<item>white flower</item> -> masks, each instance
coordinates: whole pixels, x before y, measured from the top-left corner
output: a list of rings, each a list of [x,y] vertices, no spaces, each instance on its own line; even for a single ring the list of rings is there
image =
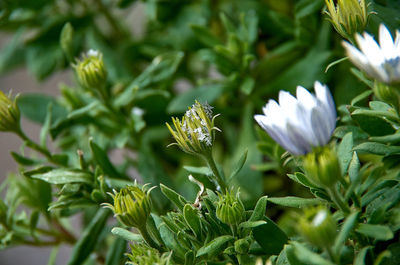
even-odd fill
[[[316,96],[312,95],[309,91],[299,85],[296,92],[297,98],[293,97],[289,92],[284,91],[280,91],[279,96],[279,104],[274,100],[270,100],[263,109],[264,115],[255,115],[254,118],[267,133],[286,150],[295,155],[302,155],[311,151],[313,147],[322,146],[328,143],[335,127],[336,121],[336,112],[333,99],[327,87],[316,81],[314,85]]]
[[[344,41],[343,44],[347,52],[349,59],[358,67],[366,72],[370,76],[381,82],[388,84],[400,83],[400,32],[396,31],[396,40],[394,41],[388,29],[382,24],[379,27],[379,46],[372,36],[364,32],[363,37],[359,34],[356,35],[356,39],[360,49],[360,51],[349,43]]]

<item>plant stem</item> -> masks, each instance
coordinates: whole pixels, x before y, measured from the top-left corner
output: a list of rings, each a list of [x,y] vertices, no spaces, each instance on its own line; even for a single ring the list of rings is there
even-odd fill
[[[226,193],[228,188],[226,183],[222,176],[221,175],[217,167],[213,158],[212,151],[209,151],[208,153],[203,156],[207,163],[209,167],[213,173],[216,178],[216,180],[221,189],[222,193]]]
[[[334,185],[333,187],[328,187],[327,190],[331,198],[337,207],[346,215],[347,215],[350,213],[350,209],[348,205],[344,202],[341,196],[337,191]]]
[[[66,165],[64,165],[54,159],[51,153],[45,148],[39,145],[32,140],[19,128],[16,132],[16,133],[20,138],[26,142],[29,147],[43,155],[48,159],[48,161],[53,163],[54,164],[64,166]]]

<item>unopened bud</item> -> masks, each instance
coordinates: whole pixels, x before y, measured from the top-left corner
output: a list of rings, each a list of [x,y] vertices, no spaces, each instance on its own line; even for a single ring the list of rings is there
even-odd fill
[[[239,197],[239,193],[237,193],[235,197],[233,193],[234,192],[228,192],[225,194],[220,194],[219,196],[219,200],[217,204],[216,215],[219,220],[226,224],[236,224],[240,223],[243,219],[245,214],[245,210],[243,205]]]
[[[330,212],[324,208],[318,207],[316,208],[312,208],[305,210],[304,215],[300,218],[299,225],[300,231],[307,239],[311,243],[321,248],[330,247],[333,243],[336,236],[337,231],[337,225]]]
[[[336,152],[328,146],[323,146],[325,147],[317,148],[310,153],[305,156],[303,165],[307,176],[310,181],[316,185],[322,187],[329,187],[336,183],[341,177],[340,167]]]
[[[20,127],[20,112],[18,107],[16,103],[16,99],[12,100],[11,101],[10,96],[6,96],[1,90],[0,92],[0,131],[17,132],[19,131]]]
[[[234,244],[235,252],[239,254],[244,255],[248,253],[250,247],[250,243],[248,239],[244,238],[242,239],[236,240]]]
[[[120,190],[119,192],[115,191],[111,196],[113,197],[114,203],[113,205],[107,203],[103,206],[110,208],[114,213],[118,220],[125,225],[129,227],[143,228],[146,224],[147,218],[149,217],[151,210],[151,201],[149,196],[152,189],[146,191],[145,187],[141,189],[136,185],[134,186],[129,186]]]
[[[214,126],[214,120],[216,116],[212,116],[212,107],[207,104],[200,104],[197,100],[194,105],[186,111],[185,116],[180,120],[177,118],[172,118],[173,123],[175,130],[167,123],[166,125],[176,141],[172,145],[176,144],[184,151],[191,154],[202,154],[211,148],[214,140],[214,130],[220,130]]]
[[[354,35],[358,32],[363,32],[367,24],[368,20],[369,14],[365,0],[325,0],[328,10],[326,12],[329,16],[332,24],[337,32],[343,37],[347,39],[352,40]]]
[[[101,52],[94,50],[90,50],[84,55],[83,55],[82,59],[77,61],[78,62],[72,66],[74,67],[80,82],[84,87],[97,89],[101,89],[104,85],[106,81],[107,76],[107,72],[103,60],[103,56]]]

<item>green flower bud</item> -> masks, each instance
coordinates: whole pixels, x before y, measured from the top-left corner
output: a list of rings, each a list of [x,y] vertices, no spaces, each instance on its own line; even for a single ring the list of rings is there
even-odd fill
[[[387,85],[383,83],[376,81],[374,84],[373,90],[375,95],[378,99],[390,104],[398,109],[400,106],[400,94],[397,88],[390,86]]]
[[[10,96],[6,96],[1,90],[0,92],[0,131],[9,132],[18,132],[20,129],[20,112],[18,107],[16,103],[16,99],[12,100],[11,101]]]
[[[144,244],[133,244],[135,245],[130,245],[131,251],[131,253],[126,255],[127,256],[129,260],[126,264],[139,265],[155,264],[160,265],[165,265],[170,264],[170,260],[171,256],[170,253],[165,253],[161,255],[160,254],[157,250],[148,246]]]
[[[219,194],[219,200],[217,203],[216,215],[219,220],[226,224],[236,224],[240,223],[243,219],[245,214],[245,210],[243,205],[239,197],[239,193],[236,193],[236,198],[233,193],[234,192],[228,192],[225,194]]]
[[[64,26],[61,32],[60,37],[60,45],[63,51],[69,60],[72,60],[73,56],[73,37],[74,31],[72,26],[71,23],[67,22]]]
[[[104,206],[110,208],[114,213],[120,222],[129,227],[133,227],[141,229],[145,227],[146,223],[151,211],[151,201],[149,195],[152,188],[146,191],[146,189],[144,186],[142,189],[135,185],[136,186],[129,186],[122,189],[118,192],[114,190],[114,194],[109,194],[113,197],[114,203],[113,205],[106,203],[105,202]]]
[[[98,89],[102,89],[106,81],[107,75],[106,69],[104,65],[103,59],[103,55],[98,51],[90,50],[83,56],[82,60],[78,60],[74,67],[80,82],[84,87]]]
[[[306,175],[311,182],[318,186],[329,187],[336,183],[341,177],[341,172],[339,162],[335,151],[328,146],[323,147],[314,149],[311,153],[307,154],[304,158],[303,164]]]
[[[212,107],[207,104],[200,104],[197,100],[194,105],[188,109],[181,121],[177,118],[172,118],[175,129],[174,131],[168,123],[166,123],[169,130],[176,141],[177,142],[170,145],[177,145],[185,152],[192,154],[203,154],[211,149],[214,139],[214,130],[220,130],[214,126],[214,120],[216,116],[212,117]]]
[[[306,209],[304,215],[300,218],[299,223],[300,233],[311,243],[321,248],[330,247],[333,243],[336,236],[337,230],[337,225],[331,214],[327,209],[320,207]]]
[[[347,39],[352,40],[354,35],[358,32],[363,32],[367,24],[368,20],[369,14],[365,0],[325,0],[328,9],[325,13],[329,16],[331,22],[337,32],[343,37]],[[335,1],[337,3],[335,6]]]
[[[244,238],[242,239],[238,239],[240,240],[235,241],[234,246],[235,252],[239,254],[244,255],[248,253],[250,247],[250,243],[248,239]]]

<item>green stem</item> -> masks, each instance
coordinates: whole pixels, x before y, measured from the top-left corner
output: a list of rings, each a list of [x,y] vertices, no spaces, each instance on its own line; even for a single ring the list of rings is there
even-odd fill
[[[344,202],[341,196],[337,191],[334,185],[331,187],[327,188],[327,190],[331,198],[337,207],[346,215],[347,215],[350,213],[350,209],[348,205]]]
[[[26,135],[23,131],[19,128],[16,132],[18,136],[20,136],[21,139],[24,140],[29,147],[43,155],[48,159],[48,161],[53,163],[54,164],[64,166],[66,166],[55,160],[54,159],[51,153],[45,148],[39,145],[29,138]]]
[[[213,158],[212,152],[211,149],[208,153],[203,156],[207,163],[209,167],[213,173],[216,178],[216,180],[221,189],[222,193],[224,193],[224,195],[227,191],[227,185],[225,181],[221,175],[217,167]]]

